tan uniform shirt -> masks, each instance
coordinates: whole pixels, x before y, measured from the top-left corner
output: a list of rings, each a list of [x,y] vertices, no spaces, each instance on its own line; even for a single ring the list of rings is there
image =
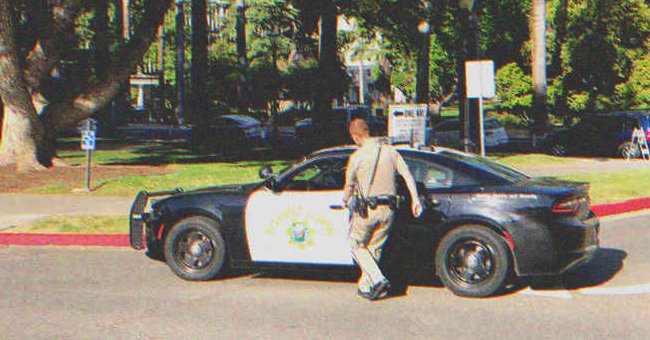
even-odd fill
[[[396,194],[396,171],[407,180],[412,177],[407,165],[399,153],[390,145],[382,145],[380,140],[376,138],[372,138],[365,141],[362,146],[351,155],[347,166],[346,175],[346,186],[360,186],[360,190],[363,195],[367,197],[371,196],[390,195]],[[373,184],[368,194],[369,185],[380,145],[382,148]]]

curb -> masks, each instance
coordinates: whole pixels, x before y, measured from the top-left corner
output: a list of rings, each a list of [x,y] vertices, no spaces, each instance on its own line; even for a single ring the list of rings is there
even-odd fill
[[[39,246],[94,246],[117,247],[130,247],[129,235],[123,234],[48,234],[26,233],[4,233],[0,235],[0,245]]]
[[[18,245],[19,246],[89,246],[112,247],[130,247],[129,235],[125,234],[48,234],[26,233],[0,233],[0,246]],[[647,209],[650,209],[650,197],[621,202],[591,206],[592,210],[599,218]]]

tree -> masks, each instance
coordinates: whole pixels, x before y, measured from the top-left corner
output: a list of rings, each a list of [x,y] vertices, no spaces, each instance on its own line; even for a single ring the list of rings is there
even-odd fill
[[[208,44],[207,21],[207,7],[206,0],[192,0],[192,7],[191,11],[192,23],[192,38],[191,83],[191,117],[193,124],[196,128],[193,135],[195,146],[210,139],[208,126],[209,112],[210,107],[207,83],[208,63]]]
[[[533,7],[531,17],[531,23],[532,51],[531,55],[532,85],[533,111],[534,123],[531,130],[531,137],[533,146],[536,146],[535,135],[542,135],[548,130],[548,118],[547,99],[548,101],[546,70],[546,0],[533,0]]]
[[[36,1],[20,6],[9,0],[0,0],[0,76],[6,80],[0,87],[0,95],[4,104],[4,114],[2,140],[0,147],[0,165],[13,165],[20,171],[42,169],[56,163],[56,151],[55,144],[57,132],[90,116],[108,104],[120,90],[120,85],[140,61],[157,34],[158,28],[172,1],[142,0],[142,16],[134,25],[133,36],[129,41],[116,46],[109,64],[97,62],[91,73],[81,73],[77,67],[86,67],[83,62],[89,57],[82,49],[79,54],[70,53],[81,49],[70,48],[76,42],[70,40],[79,36],[74,32],[70,32],[76,22],[93,11],[83,6],[84,2],[71,0],[52,3],[48,1]],[[95,74],[106,74],[106,80],[100,80]]]

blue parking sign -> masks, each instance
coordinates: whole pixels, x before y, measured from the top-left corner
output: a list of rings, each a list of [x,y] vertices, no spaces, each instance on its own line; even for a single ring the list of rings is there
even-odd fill
[[[81,149],[84,150],[95,150],[96,138],[95,131],[90,130],[90,131],[86,130],[88,131],[82,131],[81,134]]]

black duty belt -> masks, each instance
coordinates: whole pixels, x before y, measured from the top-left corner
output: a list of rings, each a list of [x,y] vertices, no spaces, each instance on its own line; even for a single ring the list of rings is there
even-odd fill
[[[367,198],[368,206],[372,209],[376,209],[377,206],[382,205],[387,205],[394,209],[398,209],[400,201],[400,197],[396,195],[387,195],[385,196],[371,196]]]

